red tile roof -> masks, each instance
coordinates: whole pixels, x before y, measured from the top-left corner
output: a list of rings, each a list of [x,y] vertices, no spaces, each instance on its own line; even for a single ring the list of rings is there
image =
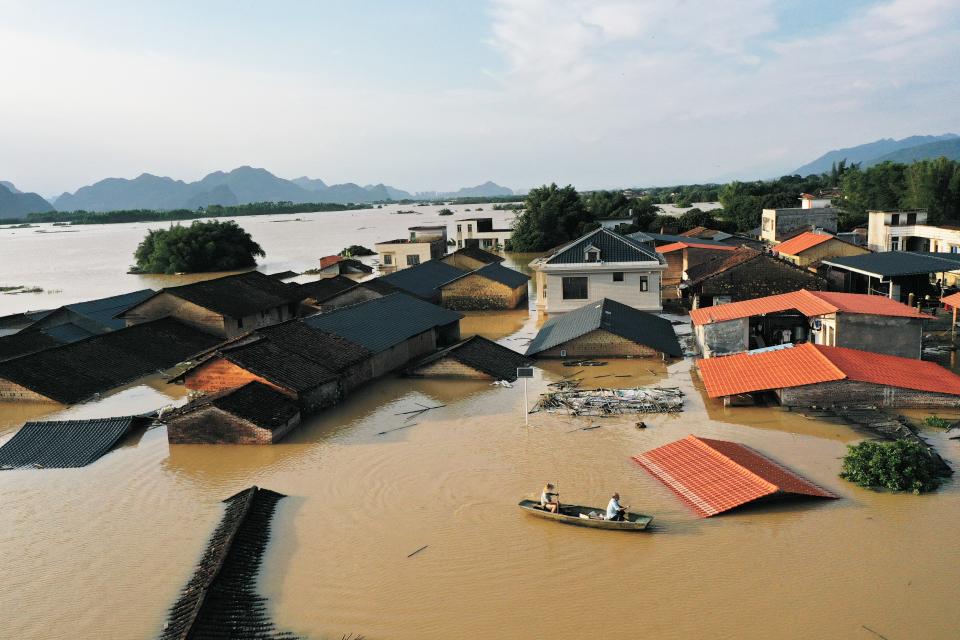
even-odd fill
[[[800,291],[708,307],[691,311],[690,316],[694,325],[702,325],[790,310],[796,310],[809,317],[839,312],[896,317],[919,318],[930,318],[915,309],[886,297],[862,294],[801,290]]]
[[[325,269],[336,264],[337,264],[343,260],[342,256],[332,255],[320,258],[320,269]]]
[[[732,442],[690,436],[633,457],[637,462],[674,492],[701,517],[709,517],[767,496],[788,494],[832,498],[838,497],[815,485],[744,445]]]
[[[806,385],[847,379],[887,386],[960,396],[960,377],[937,364],[914,359],[862,351],[841,347],[831,347],[806,343],[775,350],[744,353],[699,360],[697,366],[709,397],[715,398],[738,394]]]
[[[777,253],[794,256],[799,254],[809,249],[835,238],[831,235],[813,233],[808,231],[800,234],[776,245],[774,249]]]
[[[960,307],[960,292],[946,296],[941,299],[941,303],[946,307]]]
[[[707,249],[721,251],[735,251],[737,247],[722,245],[718,245],[699,243],[694,241],[688,242],[677,242],[657,247],[656,252],[663,254],[687,248],[692,248]]]

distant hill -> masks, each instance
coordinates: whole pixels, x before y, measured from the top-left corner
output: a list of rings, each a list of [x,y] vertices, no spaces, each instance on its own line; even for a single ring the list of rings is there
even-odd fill
[[[20,219],[31,213],[52,211],[53,207],[43,198],[35,193],[23,193],[7,181],[0,181],[0,218]]]
[[[481,184],[473,187],[462,188],[453,194],[454,197],[479,197],[502,196],[509,196],[514,195],[512,189],[498,185],[490,181]]]
[[[791,173],[803,176],[829,172],[835,162],[846,160],[847,164],[860,163],[865,167],[883,161],[880,159],[908,150],[943,142],[956,141],[960,138],[957,134],[948,133],[937,136],[913,136],[898,140],[888,138],[853,147],[830,151],[815,160],[796,169]],[[936,157],[942,154],[934,155],[920,155],[912,160]]]
[[[943,156],[951,160],[960,160],[960,137],[916,146],[892,152],[864,164],[865,167],[887,161],[905,164],[909,164],[919,160],[935,158]]]

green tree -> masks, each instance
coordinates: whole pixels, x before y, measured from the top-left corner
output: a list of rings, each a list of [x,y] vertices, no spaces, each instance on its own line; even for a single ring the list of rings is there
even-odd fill
[[[235,221],[195,221],[188,227],[173,225],[168,229],[150,230],[135,251],[136,269],[144,273],[162,273],[169,274],[235,270],[256,266],[256,258],[265,256],[263,249]]]
[[[686,231],[698,226],[710,228],[715,228],[719,225],[711,212],[705,212],[698,208],[691,208],[681,214],[677,220],[681,231]]]
[[[524,205],[524,210],[517,218],[511,238],[511,250],[522,252],[542,251],[572,240],[596,226],[595,219],[586,208],[575,188],[571,184],[561,188],[553,183],[530,191]]]
[[[338,255],[342,257],[356,257],[376,255],[374,251],[362,245],[350,245],[342,250]]]
[[[865,441],[854,445],[848,445],[848,451],[843,460],[840,476],[861,486],[868,487],[884,488],[896,491],[910,491],[916,494],[933,490],[939,486],[940,482],[938,468],[921,444],[914,441],[898,440],[891,442]]]

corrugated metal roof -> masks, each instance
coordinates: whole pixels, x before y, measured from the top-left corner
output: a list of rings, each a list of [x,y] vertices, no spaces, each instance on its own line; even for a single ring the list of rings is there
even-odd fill
[[[882,277],[890,277],[939,273],[960,270],[960,254],[911,252],[901,251],[887,251],[854,256],[834,257],[822,260],[823,264],[838,267],[851,269],[876,275]]]
[[[657,254],[648,246],[627,236],[624,236],[607,229],[599,228],[561,247],[551,255],[542,259],[543,264],[573,264],[586,263],[585,252],[590,246],[594,247],[600,251],[600,260],[605,263],[642,262],[653,262],[662,263],[663,258]]]
[[[304,322],[310,326],[339,335],[376,353],[383,351],[421,333],[459,321],[464,315],[437,306],[405,293],[393,293],[388,295],[306,318]]]
[[[960,395],[960,377],[936,363],[884,354],[865,352],[847,348],[816,345],[816,349],[851,380],[888,386],[942,394]]]
[[[646,232],[636,232],[628,235],[630,238],[640,242],[652,242],[664,244],[679,242],[686,242],[690,240],[690,236],[674,234],[666,234]],[[704,238],[702,238],[697,241],[702,244],[708,244],[714,246],[731,246],[722,242]]]
[[[917,318],[925,319],[931,317],[899,302],[882,296],[834,292],[812,291],[802,289],[798,291],[697,309],[690,312],[691,321],[696,325],[702,325],[790,310],[796,310],[806,316],[811,317],[839,312],[894,317]]]
[[[95,334],[73,323],[66,323],[45,328],[40,330],[61,344],[66,344],[90,337]]]
[[[710,517],[756,500],[775,495],[796,495],[829,498],[837,498],[834,494],[821,488],[742,444],[691,436],[637,455],[633,459],[663,483],[701,517]]]
[[[607,298],[593,302],[568,312],[550,317],[543,325],[538,333],[528,347],[526,355],[532,356],[599,329],[603,329],[611,333],[650,347],[665,354],[678,357],[683,354],[672,325],[669,321],[651,313],[641,311]]]
[[[530,280],[529,276],[513,269],[505,267],[498,262],[494,262],[477,269],[460,275],[441,285],[441,289],[448,284],[469,276],[476,275],[504,285],[513,289],[521,286],[525,284]]]
[[[426,300],[438,299],[440,295],[440,286],[464,274],[464,271],[439,260],[429,260],[418,265],[405,268],[390,274],[383,276],[379,279],[407,292]]]
[[[86,466],[106,454],[137,422],[147,422],[142,418],[128,416],[85,420],[49,421],[27,422],[0,450],[0,469],[31,468],[70,468]]]

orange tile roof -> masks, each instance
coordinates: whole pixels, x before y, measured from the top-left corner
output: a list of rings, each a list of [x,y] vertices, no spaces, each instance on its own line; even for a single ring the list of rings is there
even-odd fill
[[[690,436],[635,456],[634,460],[667,486],[701,517],[709,517],[729,510],[755,500],[776,494],[789,494],[833,498],[837,496],[815,485],[744,445],[737,443]]]
[[[881,296],[861,294],[801,290],[799,291],[697,309],[690,312],[691,321],[696,325],[701,325],[738,319],[795,309],[804,315],[810,317],[838,312],[913,318],[930,318],[915,309],[891,299]]]
[[[337,264],[344,259],[340,256],[333,255],[320,258],[320,268],[323,269]]]
[[[693,241],[689,242],[677,242],[657,247],[656,251],[662,254],[688,248],[711,249],[721,251],[735,251],[737,247],[730,246],[699,243]]]
[[[937,364],[920,360],[843,348],[804,343],[791,347],[769,351],[751,352],[699,360],[697,366],[709,397],[715,398],[738,394],[806,385],[847,379],[862,382],[934,393],[960,395],[960,377]]]
[[[778,253],[795,256],[798,255],[804,251],[828,241],[836,238],[832,235],[820,234],[809,232],[805,232],[778,244],[773,249]]]
[[[821,354],[814,345],[806,343],[782,349],[759,352],[751,352],[698,360],[697,365],[709,397],[715,398],[738,394],[840,380],[845,379],[845,374]]]
[[[941,299],[941,303],[946,307],[960,307],[960,292],[946,296]]]

